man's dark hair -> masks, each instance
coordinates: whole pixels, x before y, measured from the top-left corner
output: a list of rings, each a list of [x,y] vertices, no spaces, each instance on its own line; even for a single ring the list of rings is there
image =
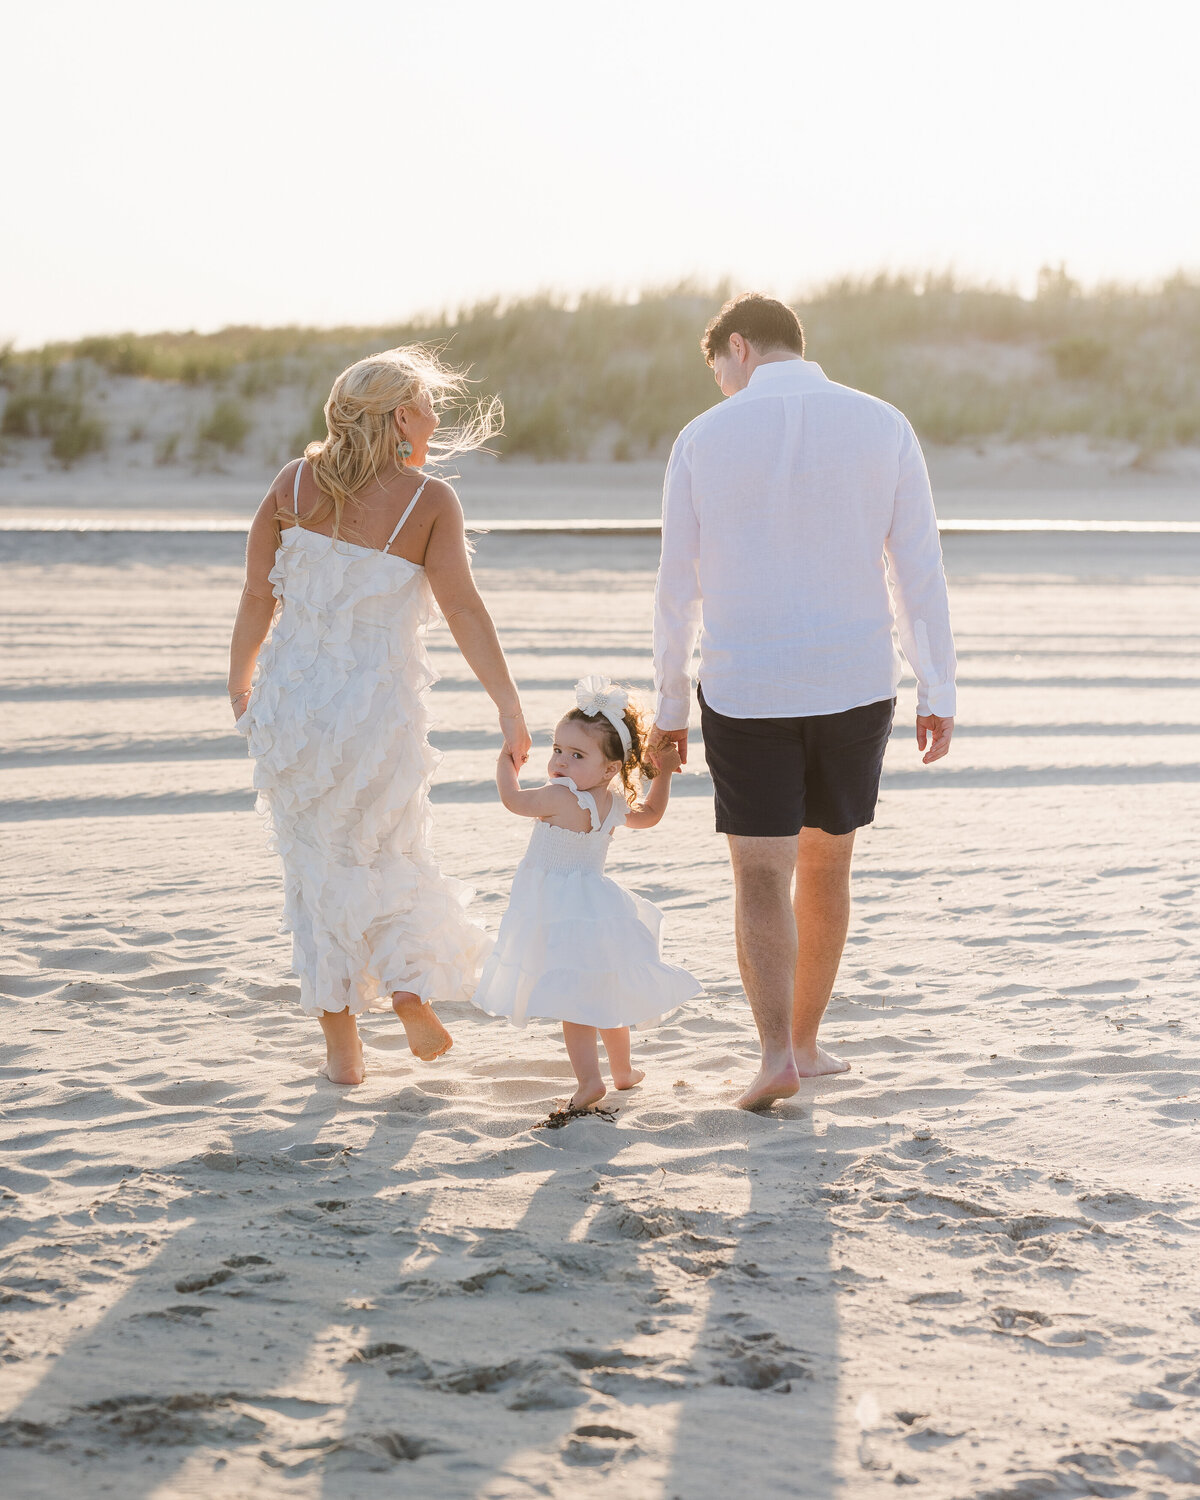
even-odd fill
[[[803,328],[795,312],[784,303],[757,293],[744,293],[727,302],[705,328],[701,343],[707,363],[712,366],[715,355],[728,353],[730,334],[738,333],[761,354],[783,347],[803,355],[805,346]]]

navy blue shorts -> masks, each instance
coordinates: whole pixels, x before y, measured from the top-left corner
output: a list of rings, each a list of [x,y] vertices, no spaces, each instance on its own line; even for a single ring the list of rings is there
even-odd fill
[[[883,760],[893,721],[896,700],[892,698],[826,715],[768,719],[736,719],[718,713],[705,701],[702,688],[699,693],[703,742],[715,792],[716,832],[749,837],[794,837],[806,826],[841,836],[874,821]]]

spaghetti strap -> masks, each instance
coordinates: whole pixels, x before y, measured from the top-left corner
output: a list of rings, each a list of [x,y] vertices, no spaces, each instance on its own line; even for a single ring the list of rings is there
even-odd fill
[[[293,501],[294,513],[298,516],[298,499],[301,474],[306,460],[302,458],[297,466],[294,483],[293,496]]]
[[[428,481],[428,475],[422,481],[382,550],[388,552],[398,536],[400,532],[416,505]]]

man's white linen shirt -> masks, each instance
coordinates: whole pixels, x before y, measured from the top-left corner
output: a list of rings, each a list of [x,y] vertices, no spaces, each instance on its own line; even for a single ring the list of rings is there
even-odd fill
[[[658,728],[678,731],[689,723],[692,654],[700,637],[699,678],[707,703],[719,713],[732,718],[786,718],[834,713],[893,697],[901,669],[893,643],[893,622],[918,684],[918,713],[955,714],[955,658],[939,536],[926,466],[913,430],[899,411],[878,399],[830,381],[817,364],[798,358],[759,364],[745,388],[699,416],[681,432],[672,450],[664,486],[662,553],[655,598],[654,643]]]

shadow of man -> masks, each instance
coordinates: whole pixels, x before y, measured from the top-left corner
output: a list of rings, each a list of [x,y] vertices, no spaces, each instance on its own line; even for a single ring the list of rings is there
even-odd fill
[[[405,1430],[433,1435],[444,1456],[421,1467],[429,1493],[489,1500],[523,1494],[571,1494],[602,1480],[618,1493],[700,1500],[742,1493],[748,1481],[779,1494],[824,1496],[832,1492],[836,1338],[827,1223],[818,1193],[811,1117],[793,1105],[761,1119],[726,1107],[642,1106],[629,1099],[614,1125],[593,1116],[556,1132],[519,1130],[486,1161],[474,1158],[408,1189],[407,1227],[396,1226],[404,1250],[400,1278],[363,1326],[353,1364],[357,1421],[377,1430],[397,1411]]]

